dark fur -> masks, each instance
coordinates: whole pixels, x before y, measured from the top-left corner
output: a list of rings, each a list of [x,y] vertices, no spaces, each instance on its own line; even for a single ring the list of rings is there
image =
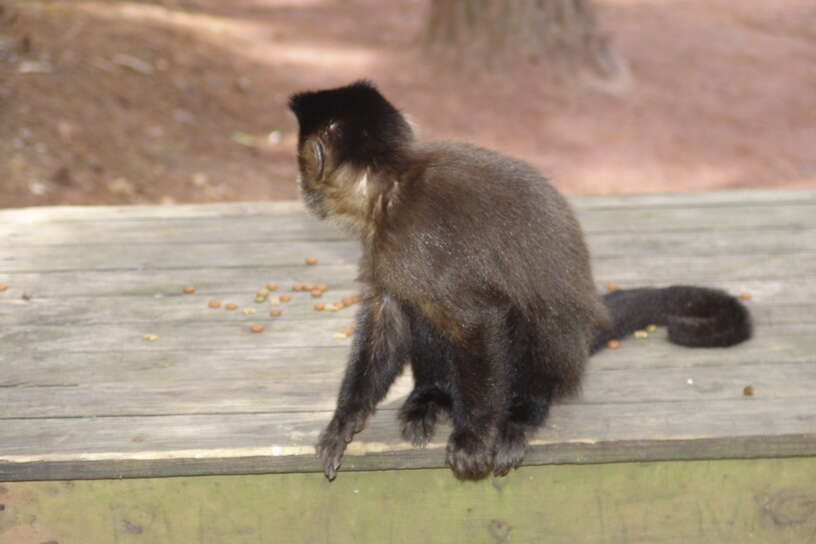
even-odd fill
[[[429,443],[437,422],[448,417],[454,426],[447,447],[447,461],[459,478],[478,479],[490,474],[503,475],[521,463],[529,435],[544,422],[552,399],[577,391],[590,352],[649,323],[668,325],[671,340],[685,345],[726,347],[751,336],[748,312],[738,301],[722,292],[694,287],[618,291],[600,298],[595,291],[588,254],[579,225],[565,199],[528,164],[473,146],[455,142],[418,143],[403,116],[367,81],[345,87],[294,95],[289,103],[300,124],[298,155],[304,201],[318,216],[334,218],[360,238],[363,248],[359,277],[365,288],[348,369],[341,385],[336,412],[316,446],[328,478],[334,479],[347,443],[359,432],[405,364],[410,361],[416,386],[400,412],[404,437],[419,446]]]

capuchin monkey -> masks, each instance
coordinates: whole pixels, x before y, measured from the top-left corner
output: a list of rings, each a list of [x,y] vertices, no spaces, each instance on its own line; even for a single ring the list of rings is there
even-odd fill
[[[405,117],[366,80],[343,87],[292,95],[289,104],[299,123],[298,156],[300,190],[306,205],[317,217],[334,219],[361,241],[363,251],[358,270],[364,294],[351,351],[333,417],[315,447],[329,481],[334,479],[347,445],[362,428],[407,362],[411,364],[415,386],[399,412],[404,439],[422,447],[432,439],[437,421],[450,420],[454,429],[447,442],[446,461],[459,479],[475,479],[504,475],[521,464],[529,438],[545,421],[551,402],[577,391],[589,355],[614,340],[650,324],[667,325],[670,341],[687,346],[731,346],[751,337],[750,314],[739,301],[719,290],[685,286],[620,290],[601,296],[596,291],[587,250],[579,224],[566,200],[529,164],[463,142],[417,142]]]

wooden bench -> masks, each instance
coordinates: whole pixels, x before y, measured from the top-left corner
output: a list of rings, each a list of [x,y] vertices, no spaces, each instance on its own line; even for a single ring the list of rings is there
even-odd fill
[[[317,435],[330,418],[350,342],[342,331],[351,325],[355,308],[315,311],[314,303],[331,304],[354,293],[358,246],[333,227],[307,216],[299,203],[272,203],[115,207],[55,207],[0,210],[0,330],[0,483],[0,544],[11,542],[230,542],[745,542],[816,542],[816,190],[755,190],[665,195],[574,197],[591,248],[599,291],[612,281],[623,287],[683,283],[720,287],[745,296],[755,319],[755,339],[730,349],[685,349],[668,344],[661,329],[593,357],[582,396],[554,407],[547,427],[535,436],[523,467],[505,478],[473,483],[458,482],[444,466],[445,427],[427,449],[415,449],[400,439],[394,414],[411,387],[410,372],[400,378],[370,424],[351,444],[336,482],[326,483],[313,451]],[[268,296],[293,295],[288,303],[255,302],[256,292],[272,281],[280,287]],[[290,290],[294,283],[328,284],[321,298]]]

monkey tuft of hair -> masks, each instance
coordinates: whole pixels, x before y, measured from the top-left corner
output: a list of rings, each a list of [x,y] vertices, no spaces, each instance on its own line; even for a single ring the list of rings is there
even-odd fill
[[[330,142],[339,162],[348,162],[358,167],[374,166],[379,167],[399,167],[403,158],[401,150],[413,137],[410,126],[400,112],[385,99],[370,81],[361,80],[348,86],[329,90],[297,93],[290,98],[289,107],[298,119],[301,139],[321,134],[330,135],[336,131]]]
[[[399,413],[404,438],[421,447],[432,441],[438,421],[449,421],[453,428],[447,444],[446,459],[457,478],[472,479],[504,475],[521,464],[530,437],[545,421],[552,401],[579,390],[587,358],[610,341],[649,324],[667,325],[671,342],[691,346],[728,346],[751,337],[751,317],[741,302],[721,291],[690,286],[620,290],[602,297],[597,294],[583,233],[567,201],[531,165],[463,142],[417,142],[403,115],[368,81],[359,81],[348,86],[292,95],[289,104],[299,123],[298,150],[299,184],[306,206],[320,218],[332,218],[360,239],[363,248],[358,277],[364,294],[348,364],[339,391],[335,413],[315,446],[327,478],[334,479],[348,443],[360,432],[406,364],[411,365],[415,386]]]

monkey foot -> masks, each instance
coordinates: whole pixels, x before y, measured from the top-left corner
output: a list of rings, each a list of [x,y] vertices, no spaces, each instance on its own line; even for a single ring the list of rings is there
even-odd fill
[[[494,468],[493,472],[495,476],[505,476],[510,470],[518,467],[523,460],[527,445],[526,432],[525,426],[511,422],[507,422],[504,427],[496,443],[495,447]]]
[[[483,440],[471,431],[454,431],[448,442],[446,462],[452,469],[457,478],[465,480],[478,480],[484,478],[490,474],[493,468],[493,452],[491,447]]]

